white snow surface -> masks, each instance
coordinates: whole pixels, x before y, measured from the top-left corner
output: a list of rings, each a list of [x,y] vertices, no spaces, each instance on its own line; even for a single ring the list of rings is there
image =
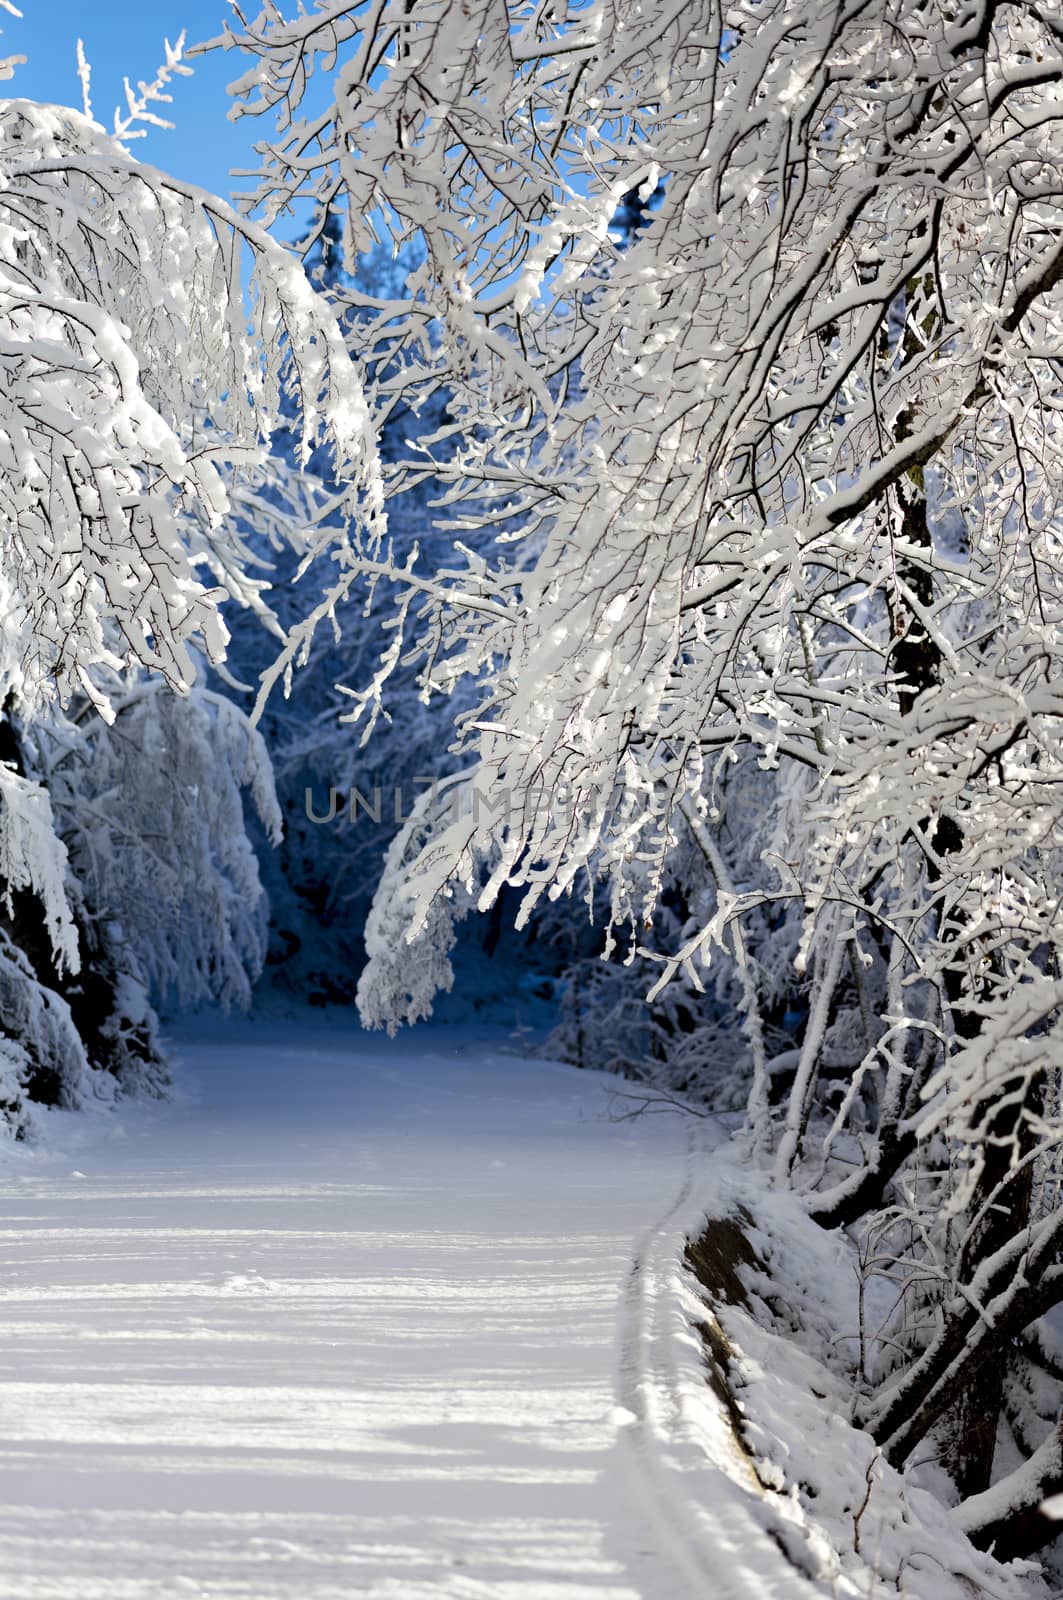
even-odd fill
[[[765,1194],[765,1176],[743,1168],[715,1121],[654,1114],[632,1118],[619,1080],[523,1057],[499,1029],[423,1026],[390,1041],[320,1019],[222,1024],[215,1017],[179,1030],[176,1101],[107,1112],[45,1115],[42,1145],[0,1149],[0,1600],[592,1600],[854,1600],[900,1593],[917,1600],[1014,1599],[1044,1591],[973,1551],[942,1503],[877,1461],[859,1549],[852,1527],[873,1445],[847,1422],[848,1400],[828,1348],[851,1323],[851,1269],[839,1239],[815,1229],[792,1196]],[[752,1236],[804,1331],[781,1329],[749,1280],[758,1315],[720,1310],[735,1347],[733,1382],[759,1460],[754,1474],[709,1386],[698,1323],[708,1312],[681,1260],[685,1238],[742,1205],[758,1215]]]
[[[647,1496],[638,1412],[654,1384],[639,1363],[647,1290],[631,1274],[649,1223],[666,1222],[687,1182],[689,1136],[679,1118],[610,1118],[615,1081],[507,1053],[499,1042],[449,1029],[415,1030],[394,1042],[318,1025],[208,1023],[179,1033],[178,1102],[93,1117],[49,1114],[44,1146],[0,1153],[0,1597],[4,1600],[339,1600],[357,1594],[419,1600],[681,1600],[689,1591]]]

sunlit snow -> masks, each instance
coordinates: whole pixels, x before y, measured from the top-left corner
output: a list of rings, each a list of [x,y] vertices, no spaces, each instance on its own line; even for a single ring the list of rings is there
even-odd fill
[[[675,1120],[610,1121],[608,1081],[463,1041],[461,1048],[414,1033],[392,1045],[322,1030],[307,1039],[259,1026],[228,1029],[220,1045],[189,1035],[180,1044],[195,1101],[127,1113],[132,1138],[102,1121],[87,1134],[69,1117],[50,1154],[4,1151],[0,1253],[0,1595],[7,1600],[176,1600],[190,1595],[325,1600],[357,1594],[522,1600],[666,1600],[682,1592],[633,1500],[615,1388],[618,1300],[636,1237],[674,1193],[684,1140]]]

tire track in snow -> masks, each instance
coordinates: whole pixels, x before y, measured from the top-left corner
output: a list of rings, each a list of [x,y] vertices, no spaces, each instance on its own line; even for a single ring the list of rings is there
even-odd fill
[[[649,1518],[661,1553],[673,1564],[698,1600],[770,1600],[814,1600],[816,1590],[792,1566],[769,1531],[769,1517],[759,1515],[762,1490],[740,1486],[750,1471],[708,1386],[700,1338],[691,1323],[695,1310],[682,1254],[686,1239],[703,1226],[706,1216],[722,1207],[719,1187],[703,1169],[706,1158],[723,1140],[722,1130],[710,1145],[702,1122],[689,1127],[682,1180],[667,1210],[642,1236],[631,1263],[620,1301],[618,1403],[630,1417],[626,1433],[627,1457],[639,1512]]]

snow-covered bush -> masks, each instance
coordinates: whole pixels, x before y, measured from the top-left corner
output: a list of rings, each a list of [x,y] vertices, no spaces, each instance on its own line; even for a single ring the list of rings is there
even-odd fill
[[[266,906],[256,858],[243,817],[245,792],[269,842],[279,843],[281,825],[269,760],[261,736],[230,701],[199,686],[180,699],[157,681],[147,678],[121,695],[112,695],[113,723],[87,718],[77,743],[51,766],[49,784],[77,878],[93,907],[118,925],[137,956],[140,972],[157,1000],[188,1008],[211,998],[244,1007],[265,960]]]

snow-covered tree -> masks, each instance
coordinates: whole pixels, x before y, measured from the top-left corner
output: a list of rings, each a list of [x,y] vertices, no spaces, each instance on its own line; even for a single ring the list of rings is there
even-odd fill
[[[182,690],[194,676],[188,647],[195,642],[215,659],[225,648],[218,603],[224,591],[251,605],[261,601],[230,511],[227,475],[262,462],[286,379],[299,390],[304,452],[327,433],[348,476],[347,499],[371,526],[376,510],[375,454],[357,376],[334,319],[316,299],[298,266],[272,239],[217,200],[136,161],[98,126],[74,112],[9,100],[0,104],[0,329],[5,357],[0,382],[4,572],[16,605],[8,627],[23,626],[22,679],[26,699],[78,690],[106,707],[91,670],[139,662]],[[242,293],[241,274],[250,262],[251,293]]]
[[[938,1427],[961,1491],[974,1497],[989,1479],[1013,1344],[1060,1296],[1062,1213],[1057,1197],[1060,758],[1061,470],[1063,34],[1043,9],[1002,0],[736,3],[593,0],[564,7],[387,0],[373,7],[324,1],[242,20],[220,42],[249,56],[237,109],[274,120],[255,197],[268,224],[300,198],[343,209],[347,266],[382,242],[419,248],[423,264],[393,297],[349,290],[376,418],[447,390],[447,417],[387,472],[393,497],[434,474],[454,543],[445,561],[403,563],[389,647],[351,714],[370,728],[397,663],[417,657],[427,691],[481,685],[457,735],[464,803],[421,811],[393,850],[375,914],[379,927],[402,927],[435,972],[455,897],[521,892],[520,918],[577,888],[605,898],[608,944],[697,990],[723,970],[745,1033],[753,1137],[826,1225],[893,1218],[908,1239],[912,1286],[939,1264],[931,1317],[866,1402],[866,1421],[898,1462]],[[795,1053],[778,1072],[764,1013],[781,954],[808,1010]],[[411,991],[388,941],[362,982],[366,1014],[383,1017]],[[723,836],[748,792],[748,762],[768,775],[755,862]],[[396,580],[395,565],[350,541],[320,618],[362,581]],[[679,851],[704,862],[671,937],[654,939]],[[970,1531],[1020,1548],[1005,1487]],[[609,232],[620,203],[660,201],[625,240]],[[503,533],[490,552],[467,537],[495,524]],[[332,96],[307,85],[339,62]],[[1040,1492],[1058,1473],[1049,1447]]]
[[[334,617],[304,642],[290,699],[275,691],[260,708],[257,725],[271,755],[284,822],[282,846],[263,862],[272,911],[271,965],[280,984],[319,1001],[353,998],[358,972],[364,964],[364,926],[388,845],[421,789],[446,770],[455,704],[437,697],[426,705],[415,663],[399,664],[389,678],[387,713],[367,750],[340,720],[349,703],[343,687],[374,675],[383,647],[381,627],[394,600],[395,584],[381,580],[368,608],[361,592],[338,601]],[[331,562],[307,563],[303,549],[278,533],[277,521],[289,516],[293,489],[311,474],[313,502],[307,514],[328,507],[337,539],[341,538],[345,467],[325,440],[302,467],[299,395],[289,390],[282,400],[283,421],[271,438],[273,518],[264,518],[254,503],[241,510],[241,533],[269,584],[268,603],[283,632],[297,631],[306,614],[327,599],[334,578]],[[274,664],[278,645],[253,610],[230,602],[223,613],[230,637],[216,685],[246,711],[253,707],[257,682]],[[340,214],[332,208],[296,246],[315,292],[333,306],[354,352],[359,350],[358,320],[344,304]],[[431,562],[442,547],[430,502],[440,485],[429,477],[389,506],[388,541],[392,561],[402,561],[415,547]],[[405,405],[380,418],[377,444],[384,472],[441,418],[446,396],[438,393],[416,417]],[[377,250],[358,265],[357,282],[374,294],[399,293],[415,262]]]
[[[332,310],[315,294],[291,253],[220,200],[133,158],[128,148],[182,63],[172,48],[154,82],[131,91],[110,135],[88,113],[89,72],[83,62],[84,113],[15,99],[0,100],[0,578],[4,625],[0,649],[0,912],[4,1048],[0,1110],[16,1129],[28,1126],[27,1100],[66,1104],[133,1084],[158,1088],[163,1074],[147,992],[240,999],[261,962],[261,889],[242,820],[240,789],[246,787],[270,831],[278,823],[262,745],[243,717],[196,682],[196,657],[221,663],[227,639],[222,603],[243,606],[281,647],[282,628],[265,597],[267,585],[243,530],[249,521],[308,560],[343,534],[322,528],[312,487],[297,481],[278,494],[268,450],[284,396],[295,396],[299,462],[327,444],[343,484],[332,496],[368,550],[381,540],[381,493],[375,443],[359,378]]]

